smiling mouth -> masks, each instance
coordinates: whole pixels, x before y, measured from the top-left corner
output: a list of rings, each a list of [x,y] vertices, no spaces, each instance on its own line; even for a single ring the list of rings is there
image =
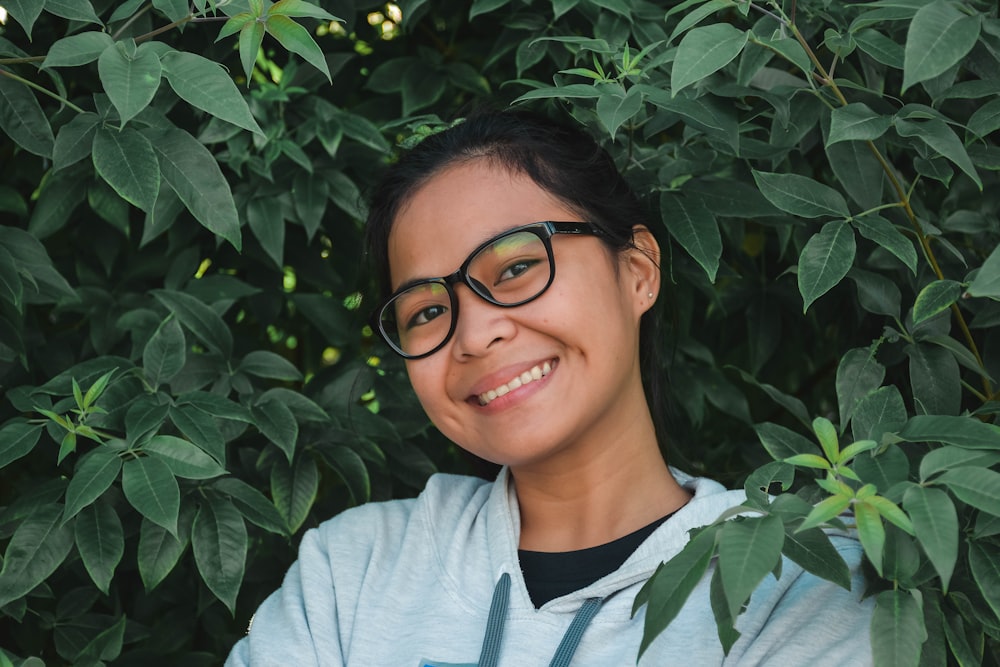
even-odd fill
[[[537,365],[505,383],[478,395],[478,401],[481,406],[487,405],[494,400],[505,395],[510,392],[532,382],[539,380],[548,375],[552,369],[552,365],[548,360],[542,364]]]

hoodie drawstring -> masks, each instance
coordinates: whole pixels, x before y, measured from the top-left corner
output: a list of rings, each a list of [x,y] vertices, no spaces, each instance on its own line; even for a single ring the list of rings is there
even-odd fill
[[[603,602],[602,598],[589,598],[582,605],[562,639],[548,667],[568,667],[587,627],[600,608]]]
[[[498,667],[503,630],[509,604],[511,581],[510,573],[503,573],[495,586],[478,666],[483,667]],[[600,598],[589,598],[581,606],[563,637],[548,667],[568,667],[587,627],[598,612],[604,600]]]
[[[478,663],[479,667],[494,667],[498,665],[501,641],[509,600],[511,581],[510,573],[503,573],[497,583],[494,590],[480,657]]]

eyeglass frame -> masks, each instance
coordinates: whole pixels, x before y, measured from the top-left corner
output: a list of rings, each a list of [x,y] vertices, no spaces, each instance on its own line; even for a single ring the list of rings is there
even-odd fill
[[[394,352],[404,359],[413,360],[428,357],[441,349],[451,340],[457,327],[459,312],[458,296],[454,288],[455,284],[464,284],[476,295],[491,304],[505,308],[511,308],[527,304],[543,295],[555,280],[556,268],[551,240],[555,234],[590,235],[604,238],[607,234],[592,222],[576,221],[537,221],[511,228],[483,242],[471,252],[456,271],[446,276],[413,280],[402,285],[381,303],[370,316],[369,323],[371,329],[379,335]],[[484,250],[504,238],[522,232],[530,232],[537,236],[545,248],[550,269],[548,280],[542,289],[532,297],[513,303],[500,302],[491,296],[484,286],[469,275],[468,271],[474,259]],[[416,355],[407,353],[394,343],[383,326],[383,314],[400,295],[423,284],[441,284],[449,297],[452,315],[449,330],[440,343],[428,351]]]

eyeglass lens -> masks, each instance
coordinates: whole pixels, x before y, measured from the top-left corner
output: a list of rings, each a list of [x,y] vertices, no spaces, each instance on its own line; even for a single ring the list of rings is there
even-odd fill
[[[503,305],[516,305],[535,298],[545,290],[551,278],[551,268],[545,244],[539,236],[529,231],[519,231],[502,237],[478,251],[469,262],[466,276],[470,287],[486,300]],[[407,355],[418,356],[435,348],[445,340],[452,328],[453,313],[451,296],[445,282],[441,280],[418,284],[397,295],[382,311],[382,328],[395,345]]]

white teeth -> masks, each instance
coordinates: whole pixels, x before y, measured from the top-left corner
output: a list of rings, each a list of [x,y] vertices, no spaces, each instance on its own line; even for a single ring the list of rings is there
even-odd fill
[[[545,362],[541,365],[537,365],[502,385],[483,393],[478,396],[479,403],[485,406],[497,398],[502,396],[531,382],[538,380],[547,375],[551,372],[552,368],[550,362]]]

